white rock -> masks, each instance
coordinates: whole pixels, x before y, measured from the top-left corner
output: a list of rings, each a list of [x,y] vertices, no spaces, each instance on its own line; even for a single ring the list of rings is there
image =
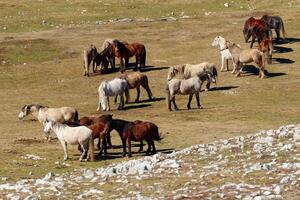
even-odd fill
[[[276,195],[280,195],[282,193],[282,189],[283,189],[281,186],[277,185],[273,190],[273,191]]]
[[[88,169],[89,170],[85,170],[83,174],[83,177],[87,179],[92,179],[94,176],[94,172],[92,170]]]
[[[293,135],[293,139],[295,142],[299,142],[300,140],[300,130],[299,129],[295,130],[295,131]],[[298,132],[298,130],[299,130],[299,131]]]
[[[224,7],[228,8],[229,6],[229,4],[228,3],[224,3]]]
[[[294,180],[293,176],[289,175],[284,177],[283,177],[280,182],[282,184],[286,184]]]
[[[252,200],[270,200],[265,196],[258,196],[254,197],[254,199]]]

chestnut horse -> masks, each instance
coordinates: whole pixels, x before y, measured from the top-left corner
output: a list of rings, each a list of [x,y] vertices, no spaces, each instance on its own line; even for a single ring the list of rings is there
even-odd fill
[[[267,59],[267,63],[270,64],[272,63],[272,56],[273,48],[273,44],[272,40],[267,39],[263,39],[259,44],[259,48],[257,48],[265,54],[265,58]]]
[[[282,18],[278,16],[273,16],[265,15],[260,18],[265,21],[269,25],[271,29],[275,29],[276,35],[277,36],[276,40],[279,40],[280,36],[280,31],[282,32],[283,40],[285,40],[285,33],[284,24]]]
[[[88,128],[92,130],[92,135],[93,139],[99,138],[98,145],[97,145],[100,151],[98,155],[100,157],[104,149],[104,154],[106,154],[106,139],[107,138],[108,141],[107,141],[110,147],[112,146],[109,133],[107,137],[104,136],[104,130],[106,130],[109,121],[112,120],[112,115],[108,114],[107,115],[103,115],[98,117],[84,117],[79,120],[79,125],[83,125],[88,127]],[[78,146],[78,149],[81,150],[80,146]]]
[[[146,59],[146,49],[144,45],[139,43],[131,43],[129,44],[123,43],[118,40],[114,40],[113,45],[114,43],[115,50],[115,54],[120,60],[120,71],[123,73],[128,66],[129,62],[129,58],[134,56],[136,57],[136,61],[134,70],[136,70],[138,69],[138,65],[140,65],[139,70],[143,67],[145,67]],[[124,63],[123,58],[124,60],[125,58],[125,66]]]
[[[244,23],[243,33],[245,40],[245,42],[248,42],[249,39],[252,35],[251,49],[252,47],[254,42],[257,37],[260,37],[257,39],[260,39],[262,37],[266,37],[270,39],[272,39],[272,33],[270,28],[268,24],[264,20],[260,19],[255,19],[254,17],[250,17],[247,21],[246,19],[245,25]],[[253,34],[253,29],[256,32],[254,33]],[[260,43],[261,41],[257,42]],[[254,28],[255,27],[257,28]]]

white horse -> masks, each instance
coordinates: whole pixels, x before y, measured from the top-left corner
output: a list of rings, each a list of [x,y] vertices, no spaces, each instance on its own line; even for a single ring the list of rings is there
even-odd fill
[[[209,71],[213,75],[214,79],[216,79],[218,74],[217,71],[216,67],[214,63],[203,62],[199,64],[186,64],[173,66],[169,68],[167,79],[169,81],[174,77],[177,75],[179,75],[183,76],[184,79],[187,79],[200,74],[205,71]],[[210,80],[207,80],[206,90],[209,90],[210,86]]]
[[[82,151],[83,149],[82,155],[81,155],[79,160],[82,162],[85,156],[90,157],[91,161],[94,161],[94,144],[92,134],[92,130],[86,127],[87,126],[70,127],[64,124],[50,120],[46,120],[44,130],[45,133],[49,134],[51,129],[52,130],[56,133],[57,137],[62,145],[63,146],[64,154],[64,160],[67,160],[68,158],[67,144],[76,145],[80,144]]]
[[[127,81],[123,79],[117,78],[114,79],[110,81],[103,81],[100,85],[98,90],[99,98],[99,102],[98,106],[97,111],[99,111],[101,106],[103,111],[108,111],[110,110],[109,101],[109,96],[120,96],[120,103],[118,109],[123,109],[124,105],[124,94],[125,92],[126,99],[130,100],[129,91],[129,87]]]
[[[40,123],[42,123],[46,121],[46,119],[50,119],[54,121],[62,123],[76,121],[78,120],[78,112],[75,108],[71,107],[70,107],[51,108],[37,104],[25,104],[21,109],[21,111],[18,116],[19,120],[21,120],[30,114],[36,118]]]
[[[175,101],[175,95],[178,94],[185,95],[189,95],[189,100],[187,106],[188,109],[191,109],[191,106],[190,106],[193,95],[195,94],[198,108],[203,108],[200,104],[200,100],[199,95],[203,81],[207,81],[214,82],[216,81],[212,73],[204,70],[203,72],[192,77],[188,79],[178,79],[174,78],[167,82],[167,89],[166,87],[167,92],[167,96],[166,101],[167,99],[167,105],[169,110],[172,111],[171,104],[172,101],[175,109],[176,110],[178,110],[178,108]]]
[[[226,45],[226,40],[222,36],[218,36],[216,37],[215,37],[212,43],[212,46],[219,46],[219,48],[221,56],[221,60],[222,64],[221,67],[221,71],[223,71],[224,67],[224,63],[226,60],[226,66],[227,64],[226,68],[228,72],[229,68],[228,67],[228,60],[232,60],[232,56]]]

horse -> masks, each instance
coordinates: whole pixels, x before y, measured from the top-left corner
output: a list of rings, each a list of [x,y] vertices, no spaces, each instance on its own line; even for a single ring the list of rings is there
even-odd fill
[[[93,66],[93,71],[95,74],[95,67],[99,66],[103,59],[103,57],[98,53],[97,49],[94,45],[90,45],[89,47],[83,50],[83,60],[84,76],[89,76],[89,69],[91,62]]]
[[[101,106],[103,111],[108,111],[110,110],[109,101],[109,96],[117,96],[119,95],[121,100],[118,108],[119,110],[123,109],[124,105],[124,92],[126,97],[129,101],[130,97],[129,92],[129,87],[127,81],[119,78],[116,78],[110,81],[102,81],[98,89],[99,98],[99,102],[98,106],[97,111],[99,111]]]
[[[215,64],[206,62],[201,62],[203,63],[193,65],[189,64],[178,65],[170,67],[168,72],[167,81],[169,81],[174,77],[177,75],[182,75],[184,79],[187,79],[192,77],[196,75],[201,73],[206,70],[206,71],[210,71],[214,78],[216,81],[216,79],[218,75],[217,70]],[[209,79],[208,78],[206,86],[206,90],[208,90],[210,89],[210,85],[211,83]]]
[[[237,69],[238,70],[240,71],[236,74],[237,77],[241,75],[240,74],[243,68],[242,64],[244,63],[248,63],[255,62],[258,66],[259,70],[259,74],[258,77],[262,79],[263,79],[265,75],[264,71],[265,65],[265,60],[264,53],[260,51],[257,49],[248,49],[244,50],[240,47],[235,44],[228,41],[227,40],[226,45],[227,47],[231,53],[233,58],[234,65],[234,69],[233,73],[235,73]]]
[[[98,117],[84,117],[80,119],[79,120],[79,125],[83,125],[86,126],[92,130],[92,133],[93,139],[99,138],[98,145],[97,144],[99,151],[100,149],[99,156],[101,155],[104,149],[106,154],[106,149],[102,148],[104,147],[103,143],[105,143],[104,139],[107,139],[108,147],[111,148],[112,146],[110,138],[110,134],[108,132],[108,136],[105,137],[104,132],[104,131],[106,128],[108,121],[112,120],[112,115],[108,114],[106,115],[102,115]],[[78,148],[81,152],[81,146],[78,146]],[[102,142],[102,146],[101,144]]]
[[[285,30],[283,21],[281,17],[277,16],[262,15],[261,20],[263,20],[269,25],[271,29],[275,29],[276,35],[277,36],[276,40],[278,41],[280,37],[280,31],[282,32],[283,40],[285,40]]]
[[[223,71],[224,67],[224,63],[226,60],[226,68],[227,72],[229,70],[228,67],[228,60],[232,60],[232,56],[228,49],[226,47],[226,42],[225,38],[221,37],[223,36],[218,36],[216,37],[215,37],[212,43],[212,46],[219,46],[219,50],[220,50],[222,66],[221,67],[221,72]]]
[[[215,82],[214,76],[211,72],[207,71],[204,70],[204,71],[190,78],[186,79],[175,79],[177,78],[172,79],[167,82],[166,93],[167,91],[167,96],[166,101],[167,99],[167,106],[170,112],[171,110],[172,112],[171,103],[172,101],[175,109],[175,110],[179,110],[176,104],[175,99],[175,95],[178,94],[185,95],[189,95],[189,98],[187,106],[188,109],[191,109],[191,106],[190,106],[193,95],[195,94],[198,108],[201,109],[199,94],[201,89],[201,86],[204,81],[209,80],[209,82]]]
[[[148,95],[149,100],[153,99],[152,98],[152,93],[149,86],[148,79],[147,75],[143,74],[139,72],[125,72],[118,77],[125,80],[126,80],[128,84],[130,90],[136,88],[137,92],[137,96],[135,102],[139,102],[140,94],[140,86],[142,86],[146,91]],[[128,99],[126,97],[126,103],[128,103]],[[115,103],[117,99],[115,97]]]
[[[255,19],[254,17],[251,17],[247,19],[244,25],[243,32],[243,34],[246,44],[251,36],[252,36],[252,41],[251,46],[252,48],[253,43],[255,40],[255,38],[253,38],[252,31],[255,26],[258,28],[263,29],[268,32],[269,38],[272,36],[272,33],[270,28],[268,24],[263,20],[259,19]]]
[[[81,155],[79,160],[82,161],[87,155],[87,158],[90,157],[91,161],[94,161],[94,144],[92,134],[92,130],[84,126],[74,127],[70,127],[65,124],[61,124],[61,123],[46,119],[45,123],[44,132],[49,134],[52,129],[56,134],[60,142],[63,147],[64,153],[64,160],[68,160],[67,144],[75,145],[79,144],[81,147],[83,151]]]
[[[115,130],[118,132],[122,142],[123,150],[122,157],[126,156],[126,140],[128,144],[128,157],[132,157],[131,148],[131,141],[140,141],[140,147],[138,152],[144,151],[143,150],[143,139],[144,141],[145,139],[148,144],[148,148],[146,154],[148,155],[150,152],[152,146],[152,151],[153,155],[156,151],[155,146],[153,140],[154,140],[158,141],[162,139],[159,134],[158,129],[158,128],[155,124],[148,122],[137,121],[131,122],[123,120],[117,119],[113,119],[109,122],[108,129],[105,131],[110,132],[111,130]]]
[[[115,69],[115,50],[113,45],[112,44],[108,44],[106,48],[101,51],[99,55],[103,58],[102,61],[102,68],[104,68],[105,72],[108,68],[109,63],[110,64],[112,69]]]
[[[115,49],[115,54],[120,60],[120,71],[123,73],[128,66],[129,62],[129,58],[134,56],[136,57],[136,61],[134,70],[137,71],[138,69],[138,64],[139,66],[139,70],[141,70],[141,68],[145,67],[146,59],[146,49],[144,45],[139,43],[126,43],[128,44],[123,43],[118,40],[114,40],[113,42]],[[123,57],[125,60],[125,64],[124,66]]]
[[[259,44],[259,45],[258,49],[265,54],[265,58],[267,59],[267,63],[270,64],[272,64],[272,54],[274,47],[273,49],[273,44],[272,40],[266,39],[262,40]]]
[[[272,40],[272,33],[271,29],[267,26],[263,26],[255,25],[250,32],[251,37],[252,35],[251,45],[250,43],[250,48],[254,47],[253,46],[254,41],[255,43],[255,40],[256,38],[259,45],[262,41],[267,39],[268,40]]]

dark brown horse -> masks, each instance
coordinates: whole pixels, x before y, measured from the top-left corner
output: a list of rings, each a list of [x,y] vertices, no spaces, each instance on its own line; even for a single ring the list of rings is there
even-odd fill
[[[272,40],[268,39],[263,39],[259,44],[259,48],[257,48],[265,54],[265,58],[267,59],[268,64],[271,64],[272,62],[272,56],[273,48],[273,44]]]
[[[136,61],[134,70],[138,70],[138,65],[140,65],[139,69],[142,69],[140,68],[145,67],[146,59],[146,49],[144,45],[139,43],[133,43],[129,44],[123,43],[118,40],[114,40],[113,45],[114,43],[115,50],[115,54],[120,60],[120,71],[123,73],[128,66],[129,62],[129,58],[134,56],[136,57]],[[124,60],[125,58],[125,66],[124,63],[123,58]]]
[[[118,132],[122,142],[123,148],[123,154],[121,155],[125,156],[126,154],[126,138],[124,139],[123,137],[124,133],[127,129],[131,127],[133,122],[128,121],[119,119],[112,119],[109,123],[108,128],[109,129],[105,130],[105,134],[108,138],[109,136],[109,134],[112,130],[116,130]],[[140,143],[140,147],[138,151],[138,152],[142,152],[143,150],[143,142],[141,139]]]
[[[271,29],[275,29],[276,35],[277,36],[276,40],[279,40],[280,36],[280,31],[282,32],[283,40],[285,40],[285,33],[284,24],[282,18],[278,16],[274,16],[264,15],[261,19],[265,21],[269,26]]]
[[[104,58],[103,60],[102,58],[102,67],[104,70],[105,72],[108,68],[109,63],[110,64],[112,69],[115,69],[115,49],[113,45],[109,44],[108,45],[99,55],[99,57]]]
[[[107,131],[114,129],[118,132],[121,139],[123,148],[123,152],[122,156],[126,156],[126,141],[128,145],[128,157],[132,157],[131,148],[131,141],[140,141],[140,147],[139,151],[140,153],[143,149],[143,145],[142,141],[145,140],[148,144],[148,148],[146,152],[147,155],[151,153],[154,154],[156,153],[155,144],[154,146],[154,141],[158,141],[162,139],[158,131],[158,127],[154,124],[150,122],[146,122],[138,121],[130,122],[122,120],[113,120],[115,119],[111,120],[108,127],[109,127]],[[151,148],[152,146],[152,150],[151,152]]]
[[[99,66],[103,59],[103,57],[98,53],[97,49],[94,45],[90,45],[88,48],[84,49],[83,54],[83,60],[84,76],[89,76],[89,69],[91,62],[93,67],[93,71],[95,74],[95,69]]]
[[[244,24],[243,33],[245,40],[247,43],[251,36],[252,38],[252,39],[250,47],[252,48],[255,39],[258,39],[258,43],[259,43],[265,38],[272,39],[272,33],[270,28],[268,24],[263,20],[259,19],[255,19],[254,17],[250,17]]]

